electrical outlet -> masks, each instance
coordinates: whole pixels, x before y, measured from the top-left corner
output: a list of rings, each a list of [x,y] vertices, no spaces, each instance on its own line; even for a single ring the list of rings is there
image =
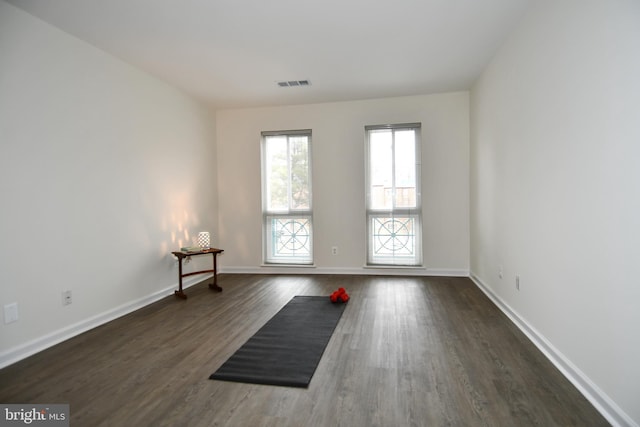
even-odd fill
[[[65,305],[70,305],[72,302],[72,294],[71,290],[67,290],[67,291],[62,292],[62,305],[67,306]]]
[[[519,292],[520,288],[520,276],[518,275],[517,274],[515,278],[515,282],[516,290],[518,290]]]
[[[338,248],[337,246],[333,246],[331,250],[332,250],[332,255],[337,255],[338,253]]]
[[[18,321],[18,304],[14,302],[15,303],[8,304],[4,306],[4,323],[7,324],[12,323]]]

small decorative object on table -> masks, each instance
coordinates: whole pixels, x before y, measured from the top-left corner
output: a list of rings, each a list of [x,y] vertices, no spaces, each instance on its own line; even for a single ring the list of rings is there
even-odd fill
[[[199,232],[198,235],[198,244],[201,249],[206,249],[210,248],[210,233],[208,232]]]

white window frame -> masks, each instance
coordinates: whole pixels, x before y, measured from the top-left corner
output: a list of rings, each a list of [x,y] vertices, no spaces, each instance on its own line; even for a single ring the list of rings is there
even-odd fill
[[[311,130],[303,130],[277,131],[262,131],[261,146],[262,180],[263,254],[263,261],[265,265],[273,264],[282,265],[313,265],[313,222],[312,199],[312,155]],[[269,198],[268,177],[269,169],[267,151],[267,142],[270,137],[284,137],[287,141],[287,159],[288,177],[287,190],[289,203],[287,207],[273,208],[269,206]],[[307,137],[308,193],[308,208],[297,208],[293,206],[291,187],[292,168],[290,153],[290,140],[302,136]]]
[[[367,247],[366,264],[370,266],[396,266],[417,267],[422,266],[422,218],[421,185],[421,123],[406,123],[400,124],[365,126],[366,163],[365,168],[367,237],[366,242]],[[415,169],[414,173],[415,189],[415,202],[410,206],[396,206],[398,188],[396,184],[396,148],[395,144],[396,132],[411,130],[415,133]],[[374,201],[378,196],[372,193],[372,161],[371,136],[373,132],[390,132],[392,139],[390,164],[392,181],[383,191],[390,191],[391,206],[379,207]]]

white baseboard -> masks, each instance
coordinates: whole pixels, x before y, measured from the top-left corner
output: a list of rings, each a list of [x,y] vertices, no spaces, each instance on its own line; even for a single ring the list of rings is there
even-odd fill
[[[5,351],[0,354],[0,369],[10,365],[32,355],[78,335],[89,330],[104,324],[137,310],[172,294],[179,286],[175,284],[152,294],[124,304],[115,308],[89,318],[68,326]],[[203,281],[213,276],[212,274],[204,274],[190,277],[183,281],[183,288],[187,288]]]
[[[311,275],[315,274],[322,275],[332,274],[339,275],[381,275],[414,276],[435,276],[458,277],[469,277],[469,271],[462,269],[437,269],[418,267],[387,267],[383,268],[377,267],[346,268],[336,267],[293,266],[286,266],[268,265],[270,266],[240,267],[226,266],[220,269],[220,273],[237,274],[307,274]]]
[[[470,278],[492,301],[532,342],[560,371],[609,422],[616,427],[639,427],[637,423],[630,417],[610,398],[576,366],[556,348],[549,341],[488,287],[482,280],[471,273]]]

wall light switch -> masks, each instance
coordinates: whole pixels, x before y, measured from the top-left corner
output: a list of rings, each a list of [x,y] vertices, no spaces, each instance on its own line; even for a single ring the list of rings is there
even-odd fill
[[[5,324],[7,324],[15,322],[18,320],[18,304],[16,303],[12,303],[4,306],[4,320]]]

